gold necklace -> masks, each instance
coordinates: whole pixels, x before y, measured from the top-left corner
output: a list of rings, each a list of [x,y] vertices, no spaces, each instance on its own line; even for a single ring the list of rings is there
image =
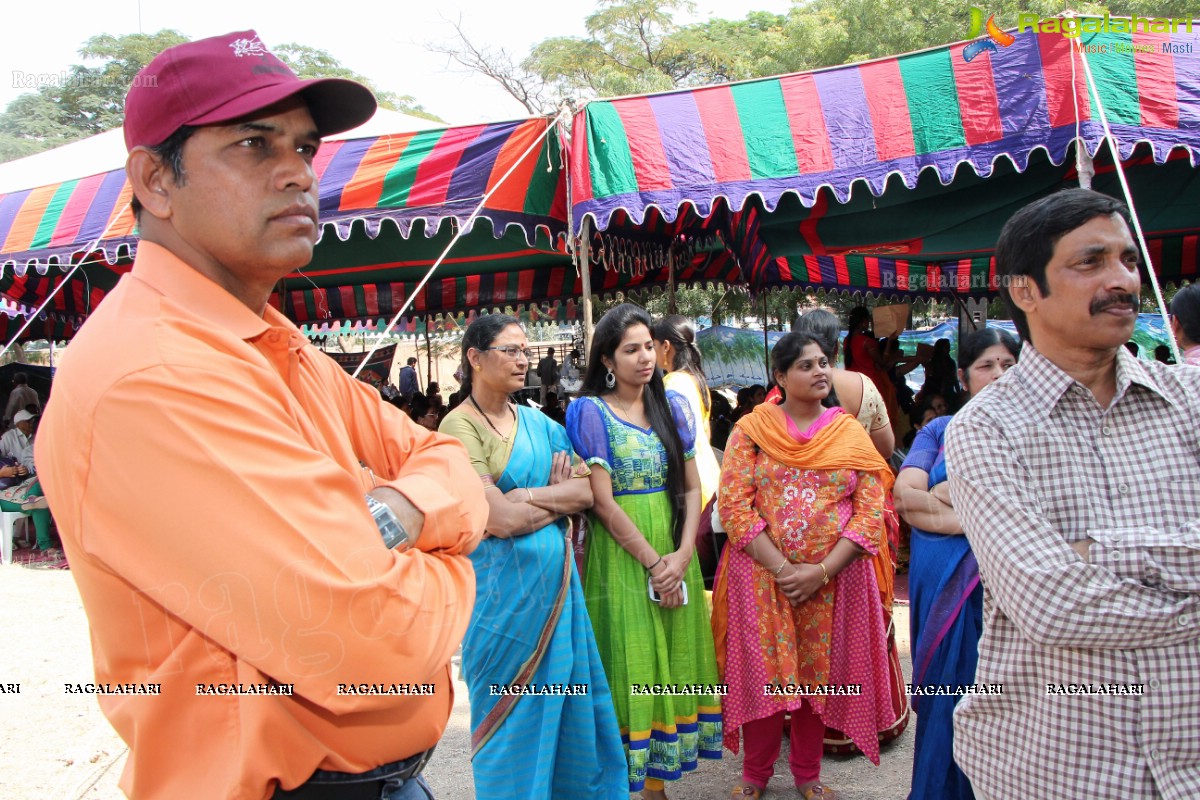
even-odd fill
[[[637,425],[628,409],[621,400],[618,393],[615,390],[611,395],[620,407],[627,421],[631,424]]]

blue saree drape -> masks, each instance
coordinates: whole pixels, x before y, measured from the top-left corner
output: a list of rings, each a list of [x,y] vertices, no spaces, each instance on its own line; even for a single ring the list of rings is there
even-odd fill
[[[477,601],[463,645],[463,673],[469,689],[474,751],[472,761],[476,796],[482,800],[548,800],[571,797],[626,800],[625,761],[617,720],[568,541],[566,520],[562,519],[532,533],[508,538],[486,538],[471,556],[477,579]],[[508,464],[496,483],[502,491],[547,486],[554,452],[572,450],[564,429],[536,410],[519,406],[516,437]],[[501,696],[492,687],[510,687],[518,680],[529,694]],[[563,574],[570,581],[563,593]]]
[[[927,687],[961,687],[974,683],[982,621],[982,590],[977,563],[965,536],[928,533],[913,526],[911,540],[910,584],[913,685]],[[953,760],[953,712],[957,702],[957,695],[912,696],[912,705],[918,717],[910,800],[970,800],[974,797],[969,781]],[[938,426],[938,455],[929,473],[929,489],[946,480],[946,469],[941,446],[945,425]]]

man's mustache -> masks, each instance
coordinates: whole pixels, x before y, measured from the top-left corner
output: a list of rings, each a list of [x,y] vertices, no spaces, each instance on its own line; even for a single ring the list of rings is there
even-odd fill
[[[1094,316],[1113,306],[1128,305],[1136,310],[1139,306],[1140,301],[1138,296],[1134,294],[1126,292],[1120,292],[1116,293],[1111,293],[1093,300],[1090,306],[1090,314]]]

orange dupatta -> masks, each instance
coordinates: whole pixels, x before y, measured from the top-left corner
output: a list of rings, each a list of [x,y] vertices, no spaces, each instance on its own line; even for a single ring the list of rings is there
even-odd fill
[[[875,474],[883,484],[886,496],[894,482],[894,476],[889,466],[876,449],[861,424],[846,412],[838,414],[808,440],[799,441],[787,432],[787,416],[778,404],[761,403],[735,423],[760,449],[779,462],[794,468],[822,470],[851,469]],[[872,560],[883,604],[889,615],[894,594],[894,577],[886,532],[881,516],[879,536],[879,552]],[[712,623],[715,637],[724,642],[728,621],[719,610],[728,590],[722,571],[714,588]],[[725,668],[722,648],[718,647],[718,665],[722,676]]]
[[[830,470],[847,468],[875,474],[883,484],[885,496],[891,491],[895,478],[889,465],[878,452],[860,423],[847,413],[839,414],[807,441],[798,441],[787,432],[787,416],[780,406],[765,403],[755,407],[754,412],[743,417],[737,423],[757,446],[777,461],[796,468]],[[890,615],[894,597],[894,571],[885,528],[881,531],[879,553],[873,560],[882,602]]]

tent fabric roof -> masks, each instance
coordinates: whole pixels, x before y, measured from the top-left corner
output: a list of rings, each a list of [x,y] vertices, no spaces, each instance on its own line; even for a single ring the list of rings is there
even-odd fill
[[[1148,142],[1160,164],[1176,146],[1186,148],[1194,167],[1200,143],[1200,25],[1193,33],[1089,33],[1076,40],[1055,33],[1018,32],[1012,45],[965,61],[965,42],[871,62],[741,83],[589,103],[574,120],[572,164],[573,221],[578,225],[589,216],[602,231],[620,210],[639,224],[653,207],[669,222],[687,205],[706,218],[720,199],[735,213],[753,196],[771,213],[785,195],[796,195],[805,207],[813,206],[823,186],[840,202],[849,201],[854,183],[862,180],[877,197],[894,174],[912,189],[923,170],[933,170],[943,185],[950,183],[961,163],[987,178],[998,159],[1007,158],[1022,172],[1034,150],[1043,149],[1054,164],[1061,164],[1077,131],[1093,154],[1104,136],[1079,57],[1086,57],[1124,160],[1139,142]],[[1072,58],[1073,41],[1106,50]],[[1154,54],[1134,53],[1134,47],[1151,46]],[[1179,45],[1180,54],[1168,52],[1167,43]]]
[[[555,136],[547,136],[533,153],[521,158],[551,122],[537,118],[454,128],[441,128],[325,142],[313,165],[321,178],[320,209],[323,235],[332,230],[339,238],[346,239],[355,220],[362,220],[369,236],[377,235],[383,220],[391,219],[406,237],[416,219],[433,223],[430,228],[451,217],[463,223],[482,198],[513,167],[513,174],[495,193],[480,216],[492,220],[498,235],[510,225],[519,225],[531,245],[538,229],[556,237],[566,230],[565,188]],[[0,195],[0,266],[17,268],[19,274],[32,265],[44,273],[49,263],[66,266],[108,228],[109,232],[98,248],[108,262],[131,258],[136,242],[133,214],[125,207],[131,196],[123,168]]]

